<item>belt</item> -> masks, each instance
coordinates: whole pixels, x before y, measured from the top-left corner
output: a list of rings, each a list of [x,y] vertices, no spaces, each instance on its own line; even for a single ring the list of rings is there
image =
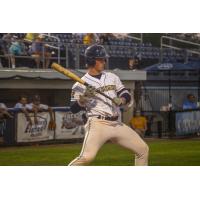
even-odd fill
[[[118,116],[108,117],[102,116],[100,115],[96,117],[99,119],[111,121],[115,121],[118,120]]]

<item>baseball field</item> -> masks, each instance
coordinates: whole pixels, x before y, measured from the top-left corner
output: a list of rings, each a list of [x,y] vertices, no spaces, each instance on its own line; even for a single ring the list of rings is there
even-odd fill
[[[78,155],[81,149],[81,144],[57,144],[55,145],[41,145],[13,147],[0,147],[0,165],[3,166],[28,166],[61,166],[66,165],[74,158]],[[200,166],[200,139],[193,139],[171,140],[165,139],[157,140],[159,139],[151,140],[146,140],[150,148],[150,160],[149,165],[154,166]],[[101,149],[97,155],[96,159],[90,165],[97,166],[129,166],[133,164],[134,155],[128,150],[126,150],[115,144],[107,143]]]

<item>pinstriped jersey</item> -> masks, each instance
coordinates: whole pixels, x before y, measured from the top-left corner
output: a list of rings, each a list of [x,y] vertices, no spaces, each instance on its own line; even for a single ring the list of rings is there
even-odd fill
[[[87,82],[88,84],[93,86],[99,90],[112,98],[116,97],[128,92],[125,88],[118,76],[110,72],[107,72],[103,71],[100,79],[98,79],[86,73],[81,79]],[[85,107],[89,116],[92,115],[113,116],[120,116],[120,108],[117,106],[110,100],[100,94],[96,93],[95,97],[90,98],[88,102],[86,103]],[[74,102],[80,99],[80,95],[83,95],[86,89],[87,88],[83,85],[77,82],[73,85],[72,90],[71,101]]]

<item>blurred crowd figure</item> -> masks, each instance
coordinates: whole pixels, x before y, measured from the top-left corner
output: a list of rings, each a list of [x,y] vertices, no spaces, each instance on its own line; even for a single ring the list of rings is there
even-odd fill
[[[16,69],[16,58],[23,57],[21,58],[28,57],[32,58],[35,62],[35,68],[42,68],[46,69],[49,68],[52,59],[52,55],[55,54],[54,49],[59,47],[55,45],[53,50],[51,43],[51,38],[50,34],[36,33],[29,33],[23,34],[19,36],[21,34],[8,33],[0,34],[0,55],[3,55],[6,60],[8,61],[9,65],[12,69]],[[109,41],[110,38],[117,39],[122,39],[126,36],[121,37],[122,34],[104,33],[75,33],[69,34],[72,39],[67,43],[76,43],[86,45],[91,45],[97,43],[103,45],[110,45]],[[1,62],[1,56],[0,58],[0,67],[3,67],[3,64]],[[52,39],[53,44],[56,42]]]
[[[187,98],[183,103],[183,110],[192,109],[198,109],[199,106],[195,96],[193,94],[189,94],[188,93]]]
[[[43,65],[46,70],[48,68],[50,64],[51,52],[47,44],[44,43],[44,38],[45,38],[44,36],[40,34],[41,35],[37,35],[33,41],[29,50],[29,53],[35,60],[37,68],[40,68],[40,65],[43,60],[44,64],[45,65]],[[44,55],[44,60],[42,59],[43,57]]]
[[[41,68],[41,66],[44,68],[48,68],[50,64],[51,52],[52,54],[51,50],[45,41],[45,37],[43,34],[33,33],[27,33],[24,38],[18,38],[18,36],[14,34],[10,33],[5,33],[0,40],[0,54],[5,56],[5,57],[11,64],[12,69],[16,69],[16,59],[15,61],[16,56],[30,56],[34,58],[36,65],[37,68]],[[4,67],[3,66],[0,58],[0,67]]]
[[[54,130],[56,127],[56,125],[54,117],[52,108],[50,106],[41,103],[40,97],[37,93],[36,95],[34,95],[32,99],[28,103],[28,97],[25,95],[21,95],[18,100],[14,107],[15,109],[19,109],[19,111],[23,112],[27,121],[29,125],[29,126],[36,125],[38,124],[38,120],[37,116],[38,112],[48,112],[50,117],[50,120],[48,125],[48,129],[50,130]],[[11,118],[13,118],[13,117],[8,110],[7,106],[3,103],[0,103],[0,120]],[[33,117],[31,117],[30,113],[33,113]]]
[[[147,130],[147,120],[145,116],[142,116],[140,109],[139,111],[138,109],[135,113],[135,114],[130,121],[130,125],[132,129],[136,131],[143,139],[145,135],[145,133]]]
[[[27,55],[26,51],[25,50],[25,46],[22,39],[20,39],[16,36],[13,36],[12,38],[12,42],[9,48],[9,52],[11,61],[11,65],[13,69],[16,67],[15,56],[20,56]]]
[[[7,107],[4,103],[0,103],[0,120],[9,118],[13,118],[13,116],[8,112],[8,108]]]
[[[139,69],[139,58],[137,56],[133,56],[135,57],[129,58],[128,67],[129,70],[135,70]]]

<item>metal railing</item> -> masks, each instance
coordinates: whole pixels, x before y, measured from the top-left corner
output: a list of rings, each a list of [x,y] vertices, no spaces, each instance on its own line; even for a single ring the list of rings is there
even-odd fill
[[[57,49],[58,51],[57,56],[53,56],[53,55],[48,59],[52,60],[57,60],[58,63],[62,63],[65,67],[72,67],[76,69],[83,67],[81,61],[83,61],[83,57],[84,53],[83,52],[88,46],[88,45],[72,43],[49,42],[42,42],[43,44],[42,48],[41,59],[43,62],[43,66],[44,68],[45,54],[45,47],[48,47],[52,49]],[[129,51],[129,54],[125,55],[126,54],[122,54],[127,58],[134,57],[137,53],[137,55],[141,53],[141,48],[145,48],[146,47],[141,47],[141,45],[136,45],[136,43],[135,42],[135,46],[121,45],[104,45],[105,47],[108,51],[108,53],[114,50],[114,51],[119,53],[120,52],[125,50]],[[36,58],[32,55],[34,55],[34,52],[31,56],[30,54],[23,55],[17,56],[19,55],[13,55],[10,53],[4,55],[0,55],[0,58],[7,58],[8,63],[8,67],[11,68],[11,62],[10,60],[12,55],[15,59],[20,58],[24,59],[25,58],[34,60],[32,59]],[[57,47],[53,44],[57,43],[59,47]],[[72,61],[74,65],[70,65],[70,61]],[[121,56],[116,54],[115,57],[120,57]],[[61,47],[62,49],[62,57],[61,54]],[[114,57],[112,54],[111,57]],[[71,55],[68,54],[70,53]]]
[[[61,61],[66,59],[65,57],[61,57],[61,47],[60,49],[61,44],[60,39],[54,36],[50,36],[45,34],[41,34],[44,35],[46,37],[50,37],[60,41],[54,42],[40,42],[43,44],[42,47],[42,51],[41,60],[43,63],[43,68],[45,68],[44,64],[45,62],[45,55],[46,47],[52,49],[50,50],[56,49],[57,51],[57,56],[52,56],[48,59],[58,62],[60,65]],[[25,54],[19,55],[13,55],[8,49],[8,53],[3,55],[0,55],[0,61],[1,63],[1,58],[6,58],[6,59],[8,63],[8,67],[11,68],[11,57],[16,58],[28,59],[32,60],[36,58],[35,54],[30,54],[30,52],[29,51],[25,51]],[[24,40],[24,44],[26,44],[28,41],[30,44],[30,41]],[[53,45],[56,44],[57,44],[57,46]]]
[[[47,34],[42,34],[40,35],[50,38],[55,39],[59,42],[57,42],[58,46],[59,47],[57,47],[53,45],[49,45],[47,44],[48,47],[53,48],[58,50],[58,62],[60,65],[60,49],[61,41],[59,37],[54,36]]]
[[[137,55],[141,59],[145,58],[148,59],[156,59],[158,63],[160,59],[163,60],[163,56],[165,59],[165,55],[167,48],[172,48],[177,50],[181,50],[183,49],[170,45],[166,44],[161,40],[161,48],[153,47],[143,46],[137,43],[120,45],[104,45],[110,55],[110,59],[107,63],[107,69],[109,69],[108,66],[112,69],[117,68],[121,68],[118,66],[114,66],[115,64],[120,65],[120,63],[115,62],[116,58],[130,59]],[[62,43],[57,37],[53,36],[45,35],[46,37],[50,37],[56,39],[56,37],[59,41],[53,42],[43,42],[46,46],[52,49],[57,49],[56,55],[52,55],[49,59],[59,63],[68,68],[68,67],[78,69],[84,67],[84,51],[88,45],[73,43]],[[11,68],[11,54],[8,53],[7,55],[0,55],[0,58],[6,57],[8,62],[7,67]],[[15,58],[22,58],[34,59],[33,55],[24,55],[18,56],[12,55]],[[45,53],[45,48],[43,44],[41,59],[44,69]],[[199,56],[200,52],[193,50],[185,50],[189,53],[197,53]],[[127,68],[128,70],[128,66],[121,66],[122,69]],[[184,59],[184,52],[181,52],[181,55]],[[126,60],[123,64],[129,64]],[[142,39],[136,38],[142,41]],[[118,53],[122,51],[124,53]],[[173,56],[177,56],[175,53]],[[132,38],[134,36],[129,36]],[[163,39],[166,37],[164,35]],[[171,38],[170,36],[166,38]],[[174,40],[179,40],[178,38]],[[188,42],[192,44],[194,43]],[[200,44],[197,45],[200,46]],[[61,54],[62,51],[62,56]]]
[[[199,47],[196,49],[200,48],[200,44],[198,43],[191,42],[186,40],[176,38],[167,36],[162,36],[161,39],[161,45],[160,43],[161,49],[161,63],[163,60],[163,47],[168,48],[169,48],[180,51],[183,50],[183,48],[178,47],[172,44],[174,43],[171,42],[175,41],[183,44],[195,46],[193,47]],[[193,54],[200,55],[200,51],[191,49],[184,49],[185,50],[186,53],[185,58],[185,63],[189,62],[188,61],[189,52],[191,54]],[[170,44],[165,43],[165,39],[166,41],[167,39]]]

